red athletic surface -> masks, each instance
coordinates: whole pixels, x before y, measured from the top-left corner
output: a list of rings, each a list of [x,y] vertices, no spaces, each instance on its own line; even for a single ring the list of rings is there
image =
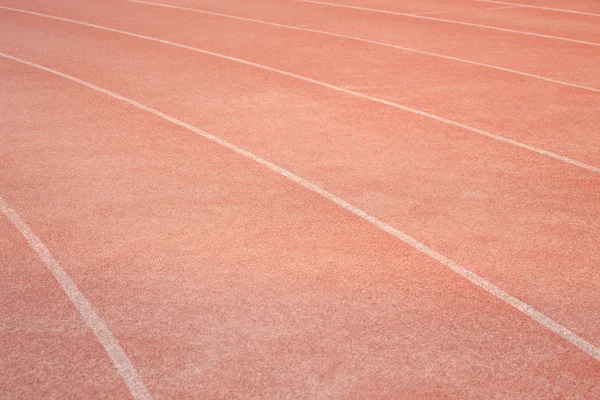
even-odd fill
[[[396,398],[403,397],[600,398],[600,363],[557,335],[420,252],[305,188],[227,149],[146,112],[49,73],[0,57],[0,194],[32,228],[98,311],[155,398]],[[312,182],[408,234],[537,309],[596,346],[600,344],[600,174],[420,116],[286,76],[172,46],[46,18],[0,9],[0,52],[60,71],[140,102],[222,138]],[[155,37],[262,64],[435,114],[595,166],[600,167],[600,93],[527,77],[355,41],[185,11],[116,0],[0,0],[3,5]],[[33,250],[4,216],[0,217],[0,398],[127,397],[129,393],[103,349]],[[600,89],[600,47],[419,19],[290,1],[243,0],[160,0],[165,3],[360,37],[500,66]],[[527,9],[488,10],[503,5],[463,0],[393,1],[347,0],[346,4],[410,13],[445,11],[431,16],[600,43],[600,17]],[[531,1],[527,3],[600,14],[596,1]]]

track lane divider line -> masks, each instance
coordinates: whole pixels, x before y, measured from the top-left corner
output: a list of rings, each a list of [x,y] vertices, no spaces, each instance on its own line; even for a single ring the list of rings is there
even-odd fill
[[[394,15],[395,15],[428,20],[455,24],[479,28],[506,32],[523,35],[556,40],[594,46],[600,46],[600,43],[574,39],[563,37],[544,34],[517,30],[512,29],[467,22],[426,16],[372,8],[355,6],[344,4],[326,2],[311,0],[296,0],[297,2],[308,3],[327,6],[345,8]]]
[[[525,8],[519,5],[510,5],[508,6],[503,6],[497,7],[487,8],[487,10],[503,10],[508,9],[521,8]]]
[[[24,221],[19,214],[0,196],[0,209],[12,224],[21,234],[51,273],[76,309],[86,324],[92,331],[104,349],[135,400],[151,400],[152,398],[149,392],[132,363],[103,320],[75,283],[62,267],[42,241]],[[6,54],[1,55],[7,59]]]
[[[317,194],[405,243],[451,270],[480,288],[526,315],[542,326],[556,334],[600,362],[600,349],[584,339],[575,333],[531,306],[515,297],[473,272],[465,268],[405,233],[375,217],[315,184],[287,170],[225,140],[204,131],[194,126],[141,103],[62,72],[0,52],[0,56],[14,61],[52,74],[66,79],[121,101],[192,132],[204,138],[220,145],[246,158],[255,162]]]
[[[420,110],[337,86],[311,78],[242,59],[170,41],[103,26],[65,18],[24,10],[1,6],[0,9],[8,10],[76,24],[156,42],[239,63],[300,80],[366,100],[382,104],[468,131],[508,144],[575,166],[600,175],[600,168],[539,148],[490,132]]]
[[[600,93],[600,89],[589,87],[555,79],[545,77],[525,72],[502,67],[435,53],[420,50],[391,44],[357,37],[344,35],[335,33],[290,25],[281,24],[267,21],[202,10],[159,3],[137,0],[124,0],[133,3],[151,5],[161,7],[181,10],[227,18],[288,29],[319,34],[371,44],[415,53],[482,67],[515,74],[562,85]]]
[[[426,12],[421,12],[411,13],[411,15],[425,15],[436,14],[440,14],[447,13],[447,11],[428,11]]]

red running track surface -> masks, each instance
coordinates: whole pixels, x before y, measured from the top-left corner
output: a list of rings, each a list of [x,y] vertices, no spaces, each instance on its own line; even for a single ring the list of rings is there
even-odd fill
[[[600,396],[600,218],[600,155],[598,143],[600,47],[596,46],[407,17],[291,1],[168,1],[171,5],[352,36],[486,64],[586,87],[580,88],[505,71],[344,38],[186,10],[124,1],[2,1],[0,5],[43,15],[0,9],[0,199],[17,213],[88,300],[129,359],[147,391],[131,389],[99,341],[16,225],[1,217],[2,313],[1,389],[8,398],[57,397],[256,398],[379,398],[424,397],[595,398]],[[529,8],[492,9],[493,4],[473,1],[356,2],[350,4],[406,13],[444,11],[435,17],[587,41],[600,31],[600,18]],[[156,115],[116,99],[116,93],[218,137],[308,181],[428,246],[425,250],[394,237],[368,221],[269,168]],[[433,250],[529,306],[574,336],[555,332],[432,258]],[[428,117],[435,115],[582,163],[586,169]],[[595,13],[593,3],[554,1],[550,7]],[[142,38],[47,17],[59,17],[148,37]],[[91,88],[39,68],[47,68],[96,86]],[[429,113],[421,116],[380,102],[384,101]],[[573,336],[587,345],[575,346]]]

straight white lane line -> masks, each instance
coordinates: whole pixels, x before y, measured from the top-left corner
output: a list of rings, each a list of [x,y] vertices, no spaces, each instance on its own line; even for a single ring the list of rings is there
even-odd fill
[[[541,76],[498,66],[482,63],[420,50],[395,45],[366,39],[323,31],[282,24],[260,20],[207,11],[203,10],[176,6],[139,0],[124,0],[129,2],[181,10],[233,19],[287,29],[314,33],[376,45],[439,58],[468,64],[515,74],[545,81],[553,83],[595,92],[600,94],[600,89],[593,88]]]
[[[571,10],[562,9],[556,8],[545,7],[520,3],[516,3],[500,1],[492,0],[475,0],[479,2],[492,3],[498,4],[511,5],[517,7],[521,7],[534,9],[538,9],[557,12],[576,14],[591,16],[600,17],[600,14]]]
[[[594,173],[600,174],[600,168],[593,166],[553,153],[549,151],[522,143],[515,140],[445,118],[416,109],[347,89],[313,79],[267,66],[238,58],[165,40],[102,26],[64,18],[18,9],[0,6],[0,8],[23,13],[71,23],[94,28],[160,43],[224,59],[265,70],[307,82],[360,98],[389,106],[411,113],[428,118],[502,142],[579,167]]]
[[[4,199],[0,196],[0,209],[26,240],[54,277],[77,310],[87,325],[93,332],[103,347],[116,368],[119,374],[125,382],[133,398],[137,400],[148,400],[152,398],[133,365],[102,319],[97,313],[92,305],[61,266],[41,240],[22,219],[15,210],[11,208]],[[3,57],[18,60],[6,55],[2,54]]]
[[[523,8],[522,6],[518,5],[514,5],[512,6],[503,6],[499,7],[487,8],[487,10],[499,10],[508,9],[519,8]]]
[[[289,171],[255,155],[248,151],[198,128],[136,101],[67,74],[0,52],[0,56],[55,75],[64,78],[131,105],[199,135],[209,140],[225,147],[257,163],[321,196],[360,218],[372,224],[440,263],[469,281],[528,316],[544,327],[558,335],[595,359],[600,361],[600,349],[552,319],[471,271],[461,266],[415,239],[392,226],[382,221],[311,182],[300,177]]]
[[[411,13],[411,15],[424,15],[441,14],[448,12],[446,11],[432,11],[428,12],[425,12]]]
[[[295,0],[301,2],[321,5],[334,7],[338,7],[365,11],[395,15],[441,22],[457,24],[467,26],[513,33],[517,34],[544,38],[594,46],[600,46],[600,43],[567,38],[563,37],[542,34],[511,29],[472,23],[462,21],[438,18],[391,11],[379,9],[375,9],[366,7],[353,6],[344,4],[324,2],[312,0]]]

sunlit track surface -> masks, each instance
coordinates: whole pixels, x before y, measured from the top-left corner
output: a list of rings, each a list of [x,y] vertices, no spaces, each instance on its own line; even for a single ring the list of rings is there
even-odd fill
[[[144,1],[1,0],[0,9],[0,110],[0,160],[0,252],[3,330],[0,339],[0,386],[7,398],[390,398],[421,397],[596,398],[600,396],[600,315],[594,311],[600,308],[600,176],[592,170],[600,164],[597,142],[600,51],[592,43],[600,29],[593,3],[555,1],[523,7],[479,1],[345,2],[350,5],[432,18],[408,18],[398,15],[295,1],[246,1],[160,0],[161,7]],[[578,162],[590,169],[514,145],[510,140]],[[505,29],[495,30],[434,20],[445,19]],[[500,135],[506,142],[468,129]]]

